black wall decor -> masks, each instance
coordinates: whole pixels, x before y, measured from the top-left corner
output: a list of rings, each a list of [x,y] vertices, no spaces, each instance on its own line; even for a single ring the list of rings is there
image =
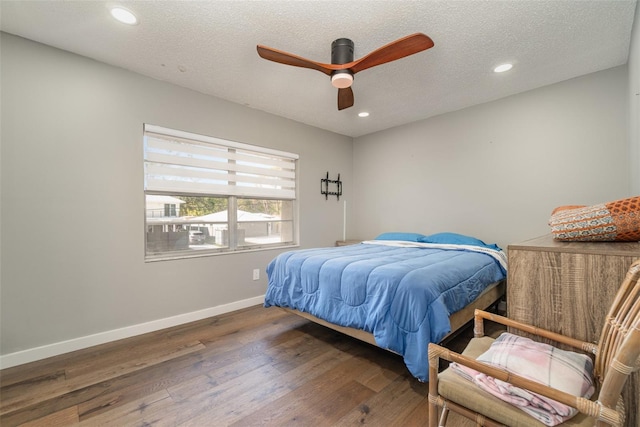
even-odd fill
[[[338,174],[337,180],[329,180],[329,173],[328,171],[325,179],[321,179],[321,194],[325,196],[326,201],[329,195],[333,195],[337,196],[338,201],[342,193],[342,182],[340,179],[340,174]],[[330,184],[332,189],[335,188],[335,191],[330,191]]]

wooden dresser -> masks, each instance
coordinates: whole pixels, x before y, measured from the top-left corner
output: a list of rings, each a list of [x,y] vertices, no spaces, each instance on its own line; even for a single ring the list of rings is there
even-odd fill
[[[508,246],[507,314],[510,318],[590,342],[598,342],[606,314],[623,279],[632,262],[640,258],[640,242],[563,242],[554,240],[551,234]],[[628,418],[626,426],[640,427],[640,375],[637,371],[626,386],[624,392]]]

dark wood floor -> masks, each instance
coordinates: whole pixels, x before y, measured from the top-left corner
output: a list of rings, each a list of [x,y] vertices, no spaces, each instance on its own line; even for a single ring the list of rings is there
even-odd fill
[[[0,423],[3,427],[23,425],[30,426],[104,425],[125,426],[253,426],[272,425],[326,426],[343,425],[414,426],[427,425],[428,407],[427,400],[428,384],[420,383],[409,374],[400,357],[274,308],[257,306],[216,317],[0,371]],[[455,348],[470,338],[466,332],[449,344]],[[472,425],[463,421],[449,419],[452,426]]]

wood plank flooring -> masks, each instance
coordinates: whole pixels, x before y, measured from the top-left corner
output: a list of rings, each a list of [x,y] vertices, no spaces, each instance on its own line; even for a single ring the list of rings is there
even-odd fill
[[[409,374],[401,357],[346,336],[278,309],[256,306],[231,313],[111,343],[0,371],[0,426],[11,426],[276,426],[341,426],[345,425],[406,426],[428,425],[428,384],[420,383]],[[449,345],[460,348],[470,335],[463,334]],[[450,426],[471,426],[467,420],[451,419]]]

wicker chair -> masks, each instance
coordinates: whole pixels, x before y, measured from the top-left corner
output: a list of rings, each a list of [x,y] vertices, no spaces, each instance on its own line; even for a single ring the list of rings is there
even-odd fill
[[[599,344],[588,343],[482,311],[476,309],[474,332],[475,336],[461,355],[435,344],[429,344],[430,383],[429,388],[429,427],[445,426],[449,409],[476,422],[476,425],[497,426],[544,426],[540,422],[517,408],[483,391],[473,383],[448,369],[438,374],[440,359],[458,363],[519,387],[545,396],[577,409],[579,414],[565,422],[562,426],[625,426],[625,411],[621,396],[622,389],[628,377],[640,367],[640,259],[630,267],[606,318]],[[484,336],[484,326],[482,322],[486,319],[569,346],[595,356],[594,367],[597,397],[591,400],[565,393],[475,360],[478,356],[486,351],[494,340]],[[438,423],[439,407],[442,412]]]

